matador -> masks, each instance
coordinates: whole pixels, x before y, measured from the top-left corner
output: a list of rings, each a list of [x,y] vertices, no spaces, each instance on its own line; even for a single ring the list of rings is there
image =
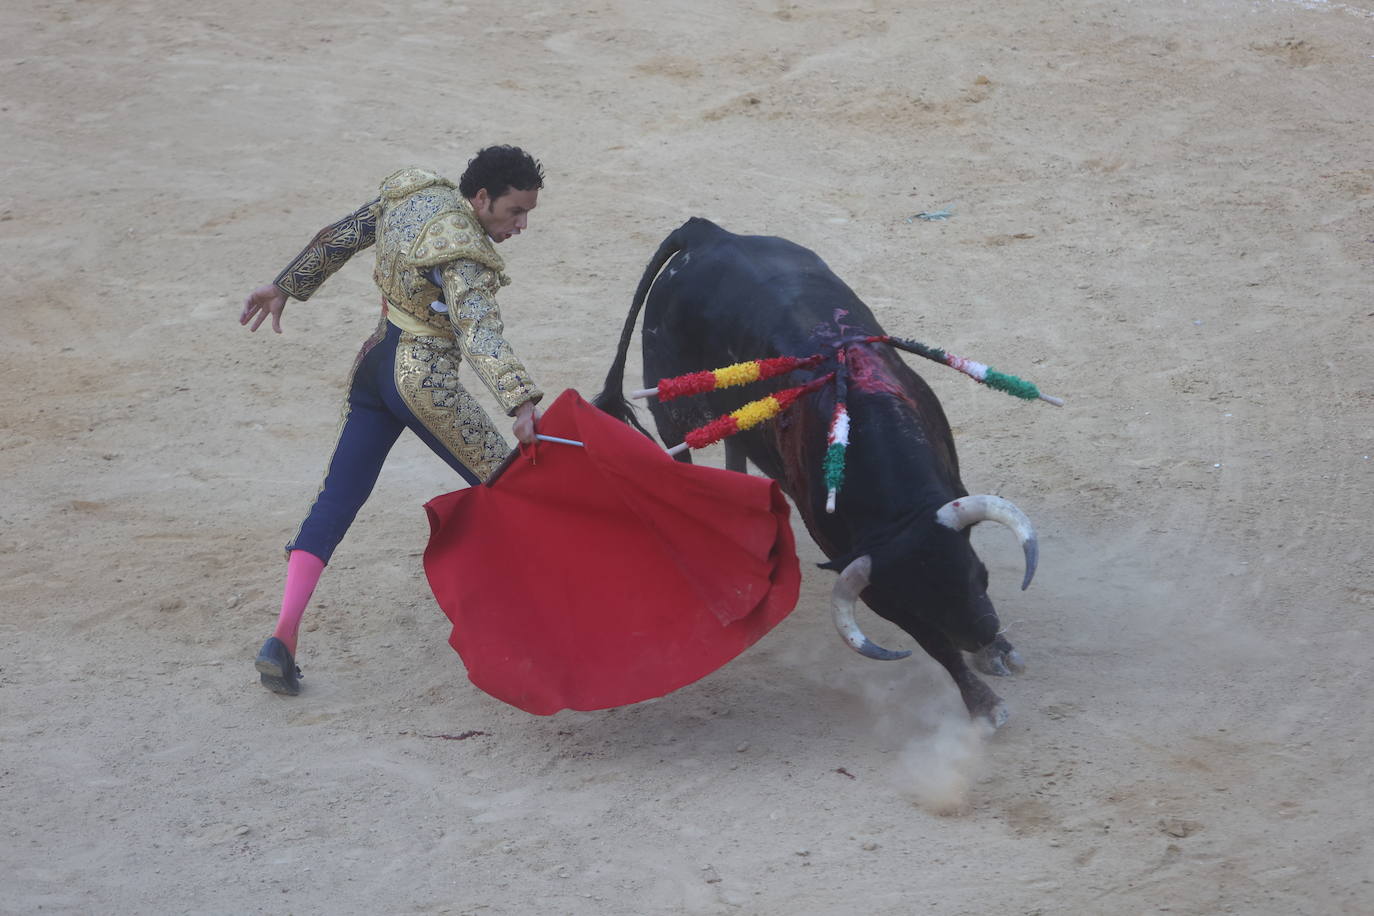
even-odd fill
[[[507,341],[495,294],[510,281],[495,245],[525,230],[543,184],[542,166],[519,147],[499,146],[482,149],[469,163],[457,186],[433,171],[407,167],[383,180],[378,197],[320,231],[275,280],[250,294],[239,319],[254,332],[269,315],[277,333],[287,298],[305,301],[355,253],[376,245],[375,281],[382,294],[382,319],[355,359],[336,443],[322,483],[300,528],[287,546],[287,576],[277,628],[256,657],[255,667],[264,686],[277,694],[296,695],[301,688],[296,658],[299,623],[324,567],[373,489],[387,455],[404,428],[409,428],[471,485],[482,482],[507,456],[510,448],[486,412],[458,380],[459,364],[466,361],[514,423],[514,433],[521,443],[533,442],[540,390]]]

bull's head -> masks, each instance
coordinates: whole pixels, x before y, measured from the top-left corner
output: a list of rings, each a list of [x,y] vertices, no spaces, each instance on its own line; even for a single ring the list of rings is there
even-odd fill
[[[997,615],[987,594],[988,574],[969,543],[967,528],[980,521],[993,521],[1009,526],[1017,536],[1025,557],[1024,591],[1033,579],[1038,557],[1038,540],[1029,519],[1011,501],[992,495],[974,495],[953,500],[936,511],[933,522],[905,535],[875,554],[864,554],[848,564],[834,586],[832,601],[836,626],[844,640],[860,654],[877,659],[905,658],[911,652],[895,652],[874,644],[862,632],[855,621],[854,608],[860,594],[871,587],[880,593],[886,606],[910,606],[921,618],[946,634],[962,650],[977,651],[997,638]]]

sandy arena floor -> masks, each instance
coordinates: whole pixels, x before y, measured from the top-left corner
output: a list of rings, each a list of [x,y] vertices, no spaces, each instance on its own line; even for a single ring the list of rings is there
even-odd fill
[[[1357,914],[1371,905],[1370,520],[1374,474],[1374,4],[1280,0],[671,2],[167,3],[9,0],[0,45],[0,242],[4,255],[0,395],[0,913],[656,914]],[[501,295],[509,336],[549,392],[598,390],[640,271],[663,236],[691,215],[812,246],[874,308],[889,329],[1031,378],[1069,406],[1025,405],[923,363],[955,426],[968,486],[1014,498],[1040,528],[1042,568],[1024,594],[1015,542],[999,530],[976,534],[1001,612],[1030,668],[999,688],[1013,718],[991,738],[969,725],[945,673],[924,657],[887,665],[859,659],[833,635],[819,551],[802,535],[805,584],[797,612],[731,666],[662,700],[601,713],[522,714],[470,686],[421,571],[426,501],[460,481],[408,436],[318,589],[300,644],[307,692],[287,700],[261,690],[251,660],[277,616],[284,544],[312,497],[333,438],[343,377],[377,315],[369,254],[346,266],[311,302],[288,307],[285,335],[250,334],[235,321],[247,291],[271,278],[319,227],[368,200],[385,174],[414,163],[457,175],[475,149],[511,141],[537,154],[549,177],[529,234],[502,247],[516,282]],[[870,635],[901,646],[904,637],[868,615]]]

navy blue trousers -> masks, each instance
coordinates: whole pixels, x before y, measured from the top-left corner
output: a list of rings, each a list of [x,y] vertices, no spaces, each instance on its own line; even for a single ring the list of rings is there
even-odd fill
[[[387,321],[384,337],[365,347],[354,367],[339,435],[320,490],[302,525],[286,549],[307,551],[327,563],[373,489],[388,454],[404,429],[409,428],[470,485],[480,484],[480,478],[458,461],[448,448],[425,428],[405,403],[394,382],[395,355],[401,330]]]

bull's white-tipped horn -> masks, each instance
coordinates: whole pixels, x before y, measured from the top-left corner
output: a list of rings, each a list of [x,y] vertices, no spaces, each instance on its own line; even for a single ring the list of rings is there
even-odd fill
[[[844,641],[862,656],[878,660],[893,660],[908,657],[912,652],[888,650],[871,642],[862,632],[855,621],[855,607],[861,593],[869,585],[872,562],[870,556],[864,555],[851,562],[840,574],[832,592],[832,604],[835,624]]]
[[[988,521],[998,522],[1012,529],[1021,544],[1025,558],[1025,573],[1021,589],[1026,589],[1032,580],[1038,560],[1038,539],[1029,518],[1009,500],[993,495],[979,494],[959,498],[944,505],[936,512],[936,521],[954,530],[959,531],[977,522]]]

